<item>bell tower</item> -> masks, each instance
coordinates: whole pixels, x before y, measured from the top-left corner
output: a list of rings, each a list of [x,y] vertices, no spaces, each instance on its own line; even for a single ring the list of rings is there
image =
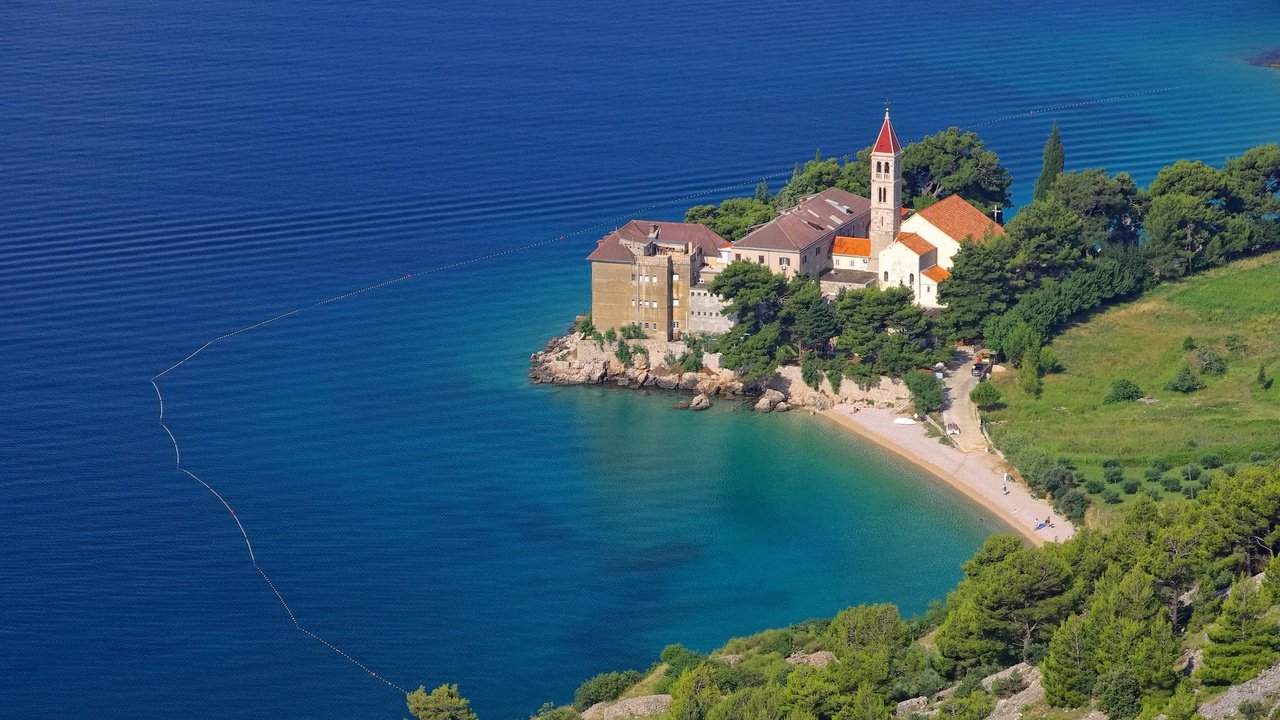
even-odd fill
[[[901,224],[902,198],[902,148],[890,121],[889,111],[886,107],[883,123],[871,154],[871,194],[869,235],[871,242],[871,255],[869,264],[872,271],[879,274],[879,254],[897,239]]]

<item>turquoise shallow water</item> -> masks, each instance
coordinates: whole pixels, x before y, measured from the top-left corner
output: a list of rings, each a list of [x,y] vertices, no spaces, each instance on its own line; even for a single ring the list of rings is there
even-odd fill
[[[890,599],[915,612],[955,583],[959,563],[997,526],[955,494],[813,418],[756,416],[725,405],[700,415],[669,411],[670,399],[596,389],[531,387],[524,378],[527,356],[588,305],[584,256],[604,226],[641,207],[649,217],[676,218],[692,194],[712,199],[813,154],[850,152],[871,141],[886,96],[904,140],[953,124],[976,127],[1014,172],[1016,199],[1026,198],[1052,118],[1061,122],[1069,168],[1101,164],[1148,181],[1158,167],[1180,156],[1213,160],[1278,137],[1280,74],[1239,62],[1275,42],[1272,7],[1242,2],[1217,6],[1092,2],[1042,8],[875,3],[814,8],[807,4],[433,3],[280,3],[7,3],[0,7],[0,400],[0,718],[93,713],[118,718],[402,717],[402,699],[295,629],[249,562],[232,520],[206,491],[174,469],[148,378],[214,336],[302,304],[409,272],[565,235],[564,242],[414,280],[292,317],[213,347],[163,380],[167,411],[188,465],[223,491],[252,537],[259,560],[306,624],[400,684],[458,682],[486,719],[520,717],[599,671],[647,664],[668,641],[709,649],[733,635],[831,613],[852,602]]]

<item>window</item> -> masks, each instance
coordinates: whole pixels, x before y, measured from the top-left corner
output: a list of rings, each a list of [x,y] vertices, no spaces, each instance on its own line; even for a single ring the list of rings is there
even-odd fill
[[[889,279],[889,275],[887,269],[883,274],[883,280],[887,283]]]
[[[677,274],[673,273],[671,277],[672,283],[678,283],[680,280],[680,276]]]
[[[677,321],[673,321],[672,324],[672,328],[676,330],[679,330],[679,322]]]
[[[766,263],[765,256],[763,255],[759,255],[758,258],[758,264],[764,265]]]
[[[673,298],[673,305],[674,307],[678,307],[680,306],[680,302],[679,298],[675,298],[674,300]]]
[[[912,284],[913,285],[915,281],[914,274],[915,273],[909,273],[909,280],[908,284]]]
[[[742,255],[739,253],[735,253],[735,260],[740,260],[742,259]]]
[[[932,294],[932,289],[934,288],[930,285],[925,285],[926,293],[931,294]]]
[[[789,258],[783,257],[779,257],[779,266],[783,268],[789,267],[790,263]]]

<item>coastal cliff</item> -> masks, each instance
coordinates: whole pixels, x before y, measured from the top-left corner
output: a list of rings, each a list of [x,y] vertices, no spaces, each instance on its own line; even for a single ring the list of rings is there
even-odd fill
[[[910,393],[900,381],[882,377],[875,385],[859,386],[851,381],[843,382],[837,391],[825,377],[816,390],[802,381],[799,366],[784,366],[769,378],[743,382],[733,370],[721,367],[719,354],[701,353],[698,370],[685,370],[675,359],[686,355],[689,349],[684,342],[669,342],[658,339],[642,339],[629,341],[634,351],[629,362],[620,361],[611,345],[599,342],[584,334],[574,332],[551,340],[544,350],[531,354],[529,378],[539,384],[577,385],[606,385],[635,389],[659,389],[712,398],[717,397],[756,398],[755,406],[760,412],[783,411],[793,408],[809,408],[820,412],[840,404],[860,404],[906,411],[910,403]]]

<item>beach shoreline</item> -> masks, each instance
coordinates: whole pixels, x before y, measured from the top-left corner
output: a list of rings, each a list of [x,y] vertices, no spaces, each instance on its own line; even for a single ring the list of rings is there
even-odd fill
[[[842,405],[817,413],[859,437],[897,455],[956,489],[1031,543],[1038,546],[1050,541],[1063,542],[1076,533],[1073,523],[1054,512],[1048,501],[1032,497],[1026,485],[1016,480],[1006,483],[1004,479],[1005,467],[1003,460],[995,453],[965,453],[924,434],[919,424],[905,425],[894,424],[895,414],[887,409]],[[1052,526],[1037,530],[1036,526],[1042,518],[1052,518]]]

